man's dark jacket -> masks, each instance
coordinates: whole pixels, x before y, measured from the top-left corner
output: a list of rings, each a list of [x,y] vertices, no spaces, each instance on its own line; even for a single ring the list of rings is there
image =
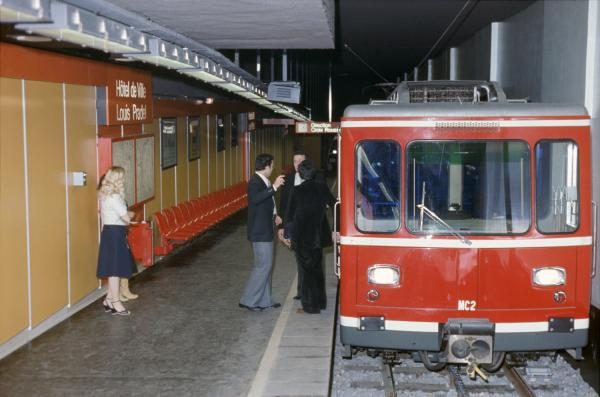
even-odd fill
[[[291,231],[292,245],[294,249],[315,249],[325,247],[331,245],[331,232],[326,214],[328,205],[330,208],[335,204],[335,199],[329,190],[326,184],[313,180],[304,181],[301,185],[295,187],[293,195],[291,199],[289,208],[287,209],[288,217],[285,228]]]
[[[255,173],[251,178],[248,184],[248,217],[247,236],[249,241],[254,242],[269,242],[273,241],[274,235],[274,203],[273,196],[275,192],[273,186],[267,187],[263,180]]]

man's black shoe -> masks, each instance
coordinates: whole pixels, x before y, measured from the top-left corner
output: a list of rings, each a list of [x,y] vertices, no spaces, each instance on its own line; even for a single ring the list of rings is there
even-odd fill
[[[266,307],[262,307],[260,308],[261,310],[272,309],[281,307],[281,304],[279,303],[274,303],[271,305]]]
[[[264,310],[264,308],[260,307],[254,307],[245,305],[241,303],[240,303],[237,305],[241,308],[244,308],[250,311],[255,311],[253,312],[260,311]]]
[[[299,295],[297,295],[292,298],[295,300],[300,300],[301,298],[301,296]]]

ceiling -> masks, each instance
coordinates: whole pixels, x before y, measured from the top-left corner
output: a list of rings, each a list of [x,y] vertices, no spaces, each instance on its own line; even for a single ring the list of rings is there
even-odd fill
[[[394,81],[446,48],[457,45],[494,21],[501,21],[521,11],[532,4],[535,0],[61,0],[201,53],[250,80],[256,78],[257,50],[261,50],[262,81],[270,81],[269,67],[272,56],[277,70],[273,79],[281,79],[282,48],[287,50],[290,68],[289,77],[302,83],[303,106],[312,108],[313,119],[326,119],[328,112],[327,98],[330,72],[333,82],[334,118],[338,118],[346,106],[353,103],[363,103],[384,94],[370,88],[385,81]],[[58,50],[66,43],[54,42],[45,46]],[[239,50],[239,67],[233,64],[234,50]],[[9,32],[4,25],[0,37],[6,41]]]
[[[109,2],[144,16],[163,26],[172,29],[212,48],[225,49],[334,49],[334,0],[158,0],[109,0]]]

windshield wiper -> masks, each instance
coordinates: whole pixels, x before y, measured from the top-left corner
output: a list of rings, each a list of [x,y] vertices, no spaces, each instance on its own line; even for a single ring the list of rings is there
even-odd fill
[[[437,222],[445,227],[450,233],[456,237],[463,243],[467,245],[472,245],[471,241],[448,224],[432,211],[423,204],[417,204],[417,208],[419,208],[421,212],[421,219],[423,219],[423,214],[427,215],[431,219]],[[422,225],[421,228],[422,231]]]

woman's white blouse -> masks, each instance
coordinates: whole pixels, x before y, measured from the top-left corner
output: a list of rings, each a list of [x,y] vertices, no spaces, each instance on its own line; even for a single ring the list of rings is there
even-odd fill
[[[103,225],[126,225],[121,216],[127,214],[127,207],[123,198],[117,194],[101,198],[100,202],[101,206],[101,217]]]

